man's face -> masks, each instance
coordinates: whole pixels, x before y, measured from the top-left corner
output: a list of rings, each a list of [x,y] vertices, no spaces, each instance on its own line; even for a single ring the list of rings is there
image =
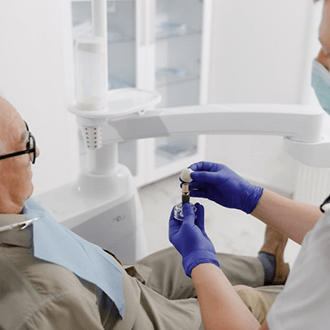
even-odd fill
[[[0,213],[20,213],[26,200],[32,195],[33,189],[31,163],[29,154],[25,154],[18,156],[1,160],[0,161]],[[0,116],[1,120],[0,125],[0,155],[7,154],[27,149],[26,148],[28,137],[25,124],[21,117],[11,104],[0,98]],[[39,155],[39,149],[36,154]]]
[[[319,38],[322,45],[322,47],[317,57],[317,60],[330,71],[330,0],[325,0],[323,14],[322,21],[320,27],[319,34]]]

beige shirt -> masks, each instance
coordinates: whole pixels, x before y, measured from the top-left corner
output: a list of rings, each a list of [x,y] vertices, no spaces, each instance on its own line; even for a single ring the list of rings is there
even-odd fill
[[[112,310],[101,310],[98,305],[98,299],[95,286],[87,282],[82,283],[77,276],[67,269],[58,265],[41,261],[34,258],[31,248],[31,227],[23,230],[17,228],[0,233],[0,329],[8,330],[35,329],[49,330],[58,329],[64,330],[81,329],[110,329],[118,322],[113,316],[117,314],[114,304]],[[124,292],[129,314],[125,315],[125,321],[119,322],[115,329],[131,329],[136,316],[131,307],[139,302],[139,289],[131,283],[127,283],[127,275],[123,280]],[[0,215],[0,227],[27,220],[25,215]]]

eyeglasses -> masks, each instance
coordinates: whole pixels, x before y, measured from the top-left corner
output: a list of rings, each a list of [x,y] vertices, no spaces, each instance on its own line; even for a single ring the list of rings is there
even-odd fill
[[[330,208],[330,195],[329,195],[320,206],[320,209],[322,213],[323,213],[329,210]]]
[[[37,151],[35,139],[34,137],[29,130],[27,123],[25,121],[26,129],[29,134],[28,140],[26,146],[26,150],[20,151],[13,153],[8,154],[0,156],[0,160],[2,160],[8,158],[19,156],[25,154],[30,154],[30,157],[32,164],[35,164],[36,156],[36,149]]]

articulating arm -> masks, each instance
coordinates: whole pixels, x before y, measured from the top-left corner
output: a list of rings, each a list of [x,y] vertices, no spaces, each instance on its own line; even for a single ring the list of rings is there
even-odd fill
[[[296,141],[308,143],[318,142],[321,137],[321,129],[324,116],[324,112],[319,108],[295,105],[245,104],[225,104],[221,105],[187,106],[181,107],[150,110],[141,116],[136,114],[124,117],[114,118],[108,118],[108,123],[111,128],[104,131],[104,141],[109,141],[131,140],[144,138],[157,137],[180,135],[203,134],[234,134],[277,135],[286,137]]]
[[[106,119],[109,125],[104,130],[104,143],[155,137],[198,134],[231,134],[276,135],[284,137],[284,149],[292,156],[306,165],[318,167],[330,167],[330,119],[321,108],[301,105],[259,104],[225,104],[219,105],[190,106],[150,110],[143,115],[134,114],[128,116]]]

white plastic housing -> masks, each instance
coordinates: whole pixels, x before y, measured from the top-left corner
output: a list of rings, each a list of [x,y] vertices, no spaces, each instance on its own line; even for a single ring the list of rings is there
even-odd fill
[[[105,143],[126,140],[130,140],[153,137],[200,134],[234,134],[257,135],[276,135],[284,137],[284,149],[294,158],[307,165],[317,167],[330,167],[330,117],[326,115],[322,108],[302,105],[280,104],[224,104],[220,105],[206,105],[148,110],[143,116],[132,115],[124,118],[108,118],[109,127],[104,130],[103,139]]]
[[[218,105],[207,105],[187,106],[172,108],[156,109],[148,111],[142,116],[133,115],[120,118],[108,118],[109,129],[105,130],[103,137],[104,142],[109,141],[133,140],[144,138],[178,135],[209,134],[233,134],[276,135],[285,137],[297,141],[305,143],[314,143],[320,141],[323,122],[325,114],[323,110],[319,107],[285,104],[220,104]]]

